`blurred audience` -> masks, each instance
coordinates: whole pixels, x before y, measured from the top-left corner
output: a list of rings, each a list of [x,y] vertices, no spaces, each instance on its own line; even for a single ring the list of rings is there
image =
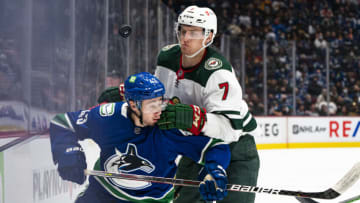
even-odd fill
[[[360,64],[360,22],[359,1],[345,0],[321,0],[317,1],[305,0],[256,0],[252,1],[246,0],[225,0],[221,1],[209,0],[205,1],[183,0],[162,0],[178,14],[186,6],[193,4],[200,6],[208,6],[214,10],[218,18],[218,38],[222,35],[230,35],[231,39],[246,38],[246,83],[245,96],[253,112],[257,115],[264,115],[263,90],[263,61],[263,46],[265,41],[268,45],[267,55],[268,81],[268,115],[292,115],[293,110],[299,115],[359,115]],[[329,105],[323,90],[326,86],[326,47],[330,47],[330,89],[329,93],[330,98]],[[296,40],[296,76],[292,75],[291,42]],[[292,83],[292,77],[296,77],[296,110],[293,106]],[[321,95],[321,102],[316,101]],[[235,59],[232,64],[238,64]]]
[[[360,115],[360,11],[359,1],[351,0],[282,0],[225,0],[221,1],[211,0],[161,0],[178,14],[189,5],[208,6],[216,12],[218,19],[218,35],[214,44],[220,46],[220,37],[225,36],[237,44],[231,44],[231,61],[238,74],[241,62],[239,44],[245,42],[245,63],[246,71],[244,94],[251,110],[256,115],[263,115],[266,107],[264,100],[264,53],[263,44],[267,43],[267,114],[280,116],[297,114],[306,116],[329,115]],[[84,46],[76,46],[75,76],[76,86],[76,108],[84,108],[94,105],[96,97],[103,89],[105,56],[104,35],[105,13],[103,1],[95,1],[95,4],[80,4],[76,6],[78,25],[76,35],[77,43]],[[69,94],[69,82],[71,54],[71,44],[69,32],[66,27],[70,19],[67,8],[60,7],[61,3],[49,7],[59,21],[62,32],[58,32],[54,38],[44,39],[39,35],[36,39],[51,43],[43,43],[46,49],[34,51],[32,65],[41,72],[44,65],[52,64],[53,68],[48,74],[38,74],[47,81],[31,88],[43,89],[44,102],[34,102],[35,107],[43,107],[49,105],[50,110],[58,111],[68,107],[69,101],[65,96]],[[135,9],[129,14],[133,23],[133,36],[136,42],[127,47],[127,42],[117,35],[123,19],[120,12],[123,5],[123,1],[111,1],[109,12],[109,34],[108,66],[110,71],[106,82],[107,86],[117,86],[123,79],[121,74],[127,66],[127,61],[121,59],[128,58],[133,72],[143,71],[144,64],[151,64],[143,57],[129,57],[128,49],[135,56],[141,56],[147,46],[150,50],[156,50],[160,43],[156,39],[145,43],[144,32],[145,22],[149,23],[149,28],[157,27],[157,1],[149,1],[148,22],[141,18],[144,10]],[[24,46],[20,44],[23,31],[14,33],[20,25],[8,23],[0,20],[3,29],[9,32],[0,32],[0,100],[24,100],[23,83],[24,79]],[[296,42],[296,73],[292,72],[292,42]],[[329,65],[329,89],[327,92],[326,51],[327,46],[330,50]],[[40,24],[44,30],[51,28],[54,22],[45,17]],[[16,19],[11,12],[4,8],[0,15],[4,19]],[[174,36],[164,36],[171,31],[167,30],[162,38],[176,42]],[[156,58],[157,51],[147,52],[148,58]],[[293,98],[293,78],[296,83],[295,88],[296,98]],[[156,32],[149,32],[149,38],[158,37]],[[140,5],[143,1],[137,0],[132,4]],[[173,22],[172,16],[168,15],[168,21]],[[61,82],[54,84],[57,77]],[[33,48],[37,48],[38,43],[34,43]]]
[[[118,87],[121,83],[125,82],[123,80],[122,74],[118,71],[114,69],[115,70],[110,71],[107,75],[106,80],[106,87]]]

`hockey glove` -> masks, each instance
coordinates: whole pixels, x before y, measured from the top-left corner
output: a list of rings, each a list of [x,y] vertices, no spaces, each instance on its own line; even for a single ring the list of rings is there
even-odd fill
[[[200,173],[199,178],[199,179],[203,181],[201,182],[199,190],[202,197],[205,201],[215,201],[224,199],[226,197],[227,193],[226,187],[227,183],[227,176],[225,170],[219,165],[215,163],[208,163],[210,164],[206,164]]]
[[[112,102],[118,102],[125,101],[124,92],[125,91],[124,87],[124,83],[122,83],[118,86],[120,87],[110,87],[103,91],[99,97],[97,101],[99,102],[97,103]]]
[[[201,108],[195,105],[177,104],[169,104],[166,108],[162,113],[158,122],[159,128],[164,130],[169,129],[175,128],[188,131],[195,135],[199,135],[206,121],[206,112],[205,108]]]
[[[80,146],[77,146],[73,147],[68,147],[65,151],[61,157],[58,157],[58,172],[62,179],[71,181],[79,184],[83,184],[85,182],[86,178],[84,171],[87,167],[87,165],[85,155],[81,147]]]

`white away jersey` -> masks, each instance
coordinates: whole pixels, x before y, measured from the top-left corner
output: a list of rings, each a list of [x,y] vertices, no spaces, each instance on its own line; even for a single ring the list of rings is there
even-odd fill
[[[169,98],[178,97],[181,103],[188,104],[193,104],[206,108],[208,121],[203,130],[206,135],[224,140],[228,142],[237,141],[240,136],[247,132],[254,130],[257,126],[256,121],[248,111],[248,107],[246,103],[242,98],[242,90],[235,75],[233,68],[226,59],[212,48],[207,48],[205,56],[200,63],[195,67],[185,69],[181,68],[181,51],[179,45],[170,45],[163,48],[159,54],[155,74],[165,85],[166,92],[165,96]]]

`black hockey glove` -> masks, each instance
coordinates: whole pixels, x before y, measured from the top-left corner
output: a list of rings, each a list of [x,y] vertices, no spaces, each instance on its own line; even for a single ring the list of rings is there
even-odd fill
[[[162,113],[158,122],[159,128],[164,130],[169,129],[175,128],[188,131],[195,135],[199,135],[206,121],[206,112],[205,108],[201,108],[195,105],[177,104],[169,104],[166,108]]]
[[[122,83],[118,86],[120,87],[110,87],[104,90],[99,97],[97,101],[98,101],[99,105],[101,103],[107,102],[105,103],[112,102],[118,102],[125,101],[124,92],[124,84]]]
[[[74,182],[79,184],[83,184],[85,182],[86,178],[84,171],[87,167],[86,159],[83,150],[80,146],[73,146],[75,147],[70,147],[66,148],[64,152],[57,157],[58,167],[58,172],[62,179]]]
[[[199,190],[202,197],[205,201],[215,201],[224,199],[226,197],[227,193],[226,187],[227,183],[227,177],[226,172],[221,166],[216,163],[208,163],[210,164],[206,164],[199,174],[199,178],[202,182],[200,184]]]

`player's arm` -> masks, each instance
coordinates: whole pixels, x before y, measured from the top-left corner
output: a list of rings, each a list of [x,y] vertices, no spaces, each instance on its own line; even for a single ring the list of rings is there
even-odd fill
[[[193,134],[197,135],[201,133],[212,138],[221,139],[227,142],[237,141],[242,132],[244,131],[248,132],[256,128],[256,122],[249,112],[247,105],[242,98],[241,88],[234,74],[227,70],[219,70],[212,74],[208,81],[204,92],[200,93],[204,99],[203,102],[205,108],[198,107],[193,105],[177,104],[168,106],[165,111],[162,112],[158,125],[163,129],[167,129],[176,128],[189,131]]]
[[[207,121],[202,132],[208,136],[231,142],[233,141],[237,141],[243,133],[252,131],[258,126],[255,120],[248,110],[248,106],[242,97],[242,90],[238,81],[234,73],[228,70],[218,70],[211,75],[205,87],[203,103],[208,112],[207,117]]]
[[[225,198],[227,194],[227,188],[226,186],[228,181],[227,179],[227,175],[225,170],[221,165],[216,162],[206,162],[206,163],[201,170],[198,178],[201,182],[202,181],[200,185],[199,190],[202,196],[205,201],[216,201],[221,200]]]
[[[57,114],[52,120],[50,126],[50,140],[53,160],[55,164],[58,164],[58,168],[59,174],[63,179],[75,182],[81,184],[86,180],[86,176],[84,174],[84,170],[87,167],[85,155],[81,146],[78,141],[86,138],[90,134],[89,129],[89,117],[90,110],[84,110],[86,111],[70,112],[62,114]]]
[[[206,151],[205,156],[205,163],[200,173],[198,178],[201,182],[199,190],[202,196],[205,201],[213,201],[222,200],[227,194],[226,186],[228,181],[227,180],[227,175],[225,170],[228,166],[230,161],[230,150],[228,145],[222,144],[217,145],[213,145]],[[210,140],[215,140],[214,138]]]
[[[225,144],[222,140],[214,139],[208,137],[202,136],[166,136],[171,142],[165,146],[171,146],[171,150],[177,150],[177,153],[188,157],[192,159],[196,162],[204,165],[199,175],[199,179],[202,183],[199,189],[202,195],[203,199],[207,201],[220,200],[224,198],[227,194],[226,189],[227,180],[227,176],[225,170],[228,166],[230,161],[230,150],[228,144]],[[181,133],[181,131],[177,131]]]

